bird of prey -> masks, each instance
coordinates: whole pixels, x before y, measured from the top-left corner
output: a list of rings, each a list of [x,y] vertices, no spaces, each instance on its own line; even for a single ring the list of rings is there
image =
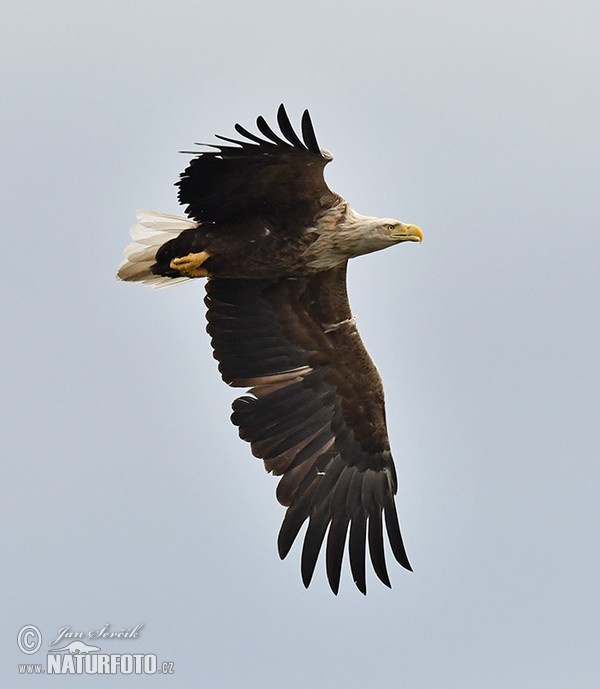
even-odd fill
[[[236,123],[237,138],[218,136],[219,144],[198,144],[211,150],[197,152],[178,180],[179,202],[185,206],[186,217],[140,210],[118,279],[159,286],[206,277],[207,328],[223,380],[231,386],[249,389],[233,403],[232,421],[267,470],[280,478],[276,498],[287,508],[278,538],[279,557],[285,558],[304,523],[308,520],[301,553],[301,576],[308,588],[324,541],[327,579],[333,592],[338,593],[343,557],[347,546],[352,577],[360,592],[366,593],[367,544],[373,569],[384,585],[391,586],[384,553],[384,525],[394,558],[406,569],[411,569],[403,544],[394,498],[398,486],[386,428],[383,387],[379,374],[363,344],[349,306],[346,285],[347,262],[351,258],[405,242],[421,242],[421,229],[394,219],[362,216],[325,184],[324,169],[333,156],[319,146],[308,111],[303,112],[300,136],[293,128],[282,104],[277,111],[278,134],[259,116],[256,121],[259,135]]]

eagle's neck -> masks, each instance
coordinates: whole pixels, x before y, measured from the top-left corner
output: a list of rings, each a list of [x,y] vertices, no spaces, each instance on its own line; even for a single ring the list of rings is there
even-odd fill
[[[318,218],[313,232],[317,235],[316,239],[307,249],[304,256],[309,267],[316,270],[325,270],[339,266],[351,258],[383,249],[394,244],[394,240],[390,239],[389,234],[381,231],[382,219],[357,213],[344,201],[326,212]]]

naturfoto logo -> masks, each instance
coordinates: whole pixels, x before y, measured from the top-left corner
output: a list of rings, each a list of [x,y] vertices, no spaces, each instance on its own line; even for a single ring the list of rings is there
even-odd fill
[[[113,629],[109,622],[102,627],[85,632],[74,630],[69,626],[61,627],[49,643],[45,663],[18,664],[19,674],[174,674],[174,663],[170,661],[158,662],[157,655],[150,653],[106,653],[97,643],[107,642],[112,646],[111,640],[118,641],[126,640],[128,647],[130,641],[138,638],[145,623],[139,623],[135,626]],[[22,653],[30,655],[38,652],[42,645],[42,633],[36,625],[24,625],[17,635],[17,644]],[[96,643],[87,643],[92,639]]]

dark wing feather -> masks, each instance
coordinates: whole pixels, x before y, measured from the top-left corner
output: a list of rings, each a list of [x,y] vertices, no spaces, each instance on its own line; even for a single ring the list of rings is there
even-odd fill
[[[274,281],[210,279],[207,284],[208,328],[223,380],[235,386],[250,388],[249,394],[234,401],[232,420],[239,428],[241,437],[250,442],[254,455],[264,460],[266,469],[282,477],[277,489],[278,500],[288,508],[279,534],[278,545],[281,558],[286,556],[304,523],[308,521],[301,557],[301,574],[306,587],[310,583],[322,544],[326,540],[326,573],[333,591],[338,592],[342,562],[347,538],[351,570],[358,589],[366,591],[365,565],[367,544],[374,571],[383,583],[390,586],[385,560],[383,537],[383,521],[395,559],[410,570],[402,539],[394,502],[397,484],[386,431],[383,393],[379,375],[360,339],[350,313],[346,294],[345,267],[302,278],[286,278]]]
[[[303,138],[306,144],[309,149],[315,152],[320,149],[316,137],[310,116],[308,110],[305,110],[303,114],[301,123],[302,129]]]
[[[296,148],[301,148],[305,146],[316,153],[320,153],[320,151],[317,144],[316,150],[310,148],[307,141],[303,142],[297,135],[293,128],[283,105],[281,105],[278,110],[277,115],[278,124],[282,133],[289,142]]]
[[[257,126],[261,133],[268,139],[277,145],[285,150],[291,148],[290,144],[276,134],[270,127],[266,121],[263,116],[258,116],[257,121],[256,119]]]
[[[251,132],[238,123],[233,126],[238,133],[259,145],[263,147],[271,145],[269,142]],[[240,141],[236,141],[242,148],[246,147],[246,151],[248,146],[247,142]]]
[[[268,219],[277,229],[278,221],[286,222],[292,213],[299,231],[309,226],[319,211],[338,202],[340,198],[328,189],[323,176],[323,168],[331,159],[331,155],[320,149],[307,110],[302,117],[302,139],[295,134],[283,105],[278,110],[277,119],[284,139],[274,131],[262,116],[257,117],[257,125],[262,138],[236,123],[235,130],[245,139],[241,140],[217,136],[225,144],[208,144],[213,150],[202,152],[192,160],[178,182],[180,203],[186,206],[186,214],[200,222],[217,222],[243,220],[248,224],[255,218]]]

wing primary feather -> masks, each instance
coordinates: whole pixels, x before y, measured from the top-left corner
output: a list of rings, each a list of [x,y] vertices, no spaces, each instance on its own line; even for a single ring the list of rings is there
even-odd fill
[[[302,150],[306,150],[306,146],[298,136],[292,126],[284,106],[282,103],[277,112],[277,116],[278,124],[282,133],[293,146]]]
[[[385,559],[383,540],[382,523],[382,511],[380,507],[376,513],[369,514],[368,527],[369,550],[372,564],[376,574],[383,583],[391,589],[391,584],[387,570]]]
[[[254,149],[254,145],[240,140],[225,136],[221,135],[215,135],[215,138],[234,144],[241,147],[246,147],[246,148],[250,147]],[[198,144],[205,146],[209,146],[212,144]],[[216,146],[213,143],[212,146]]]
[[[268,145],[272,146],[271,142],[266,141],[258,136],[254,134],[241,125],[237,123],[233,126],[238,133],[252,141],[262,146]]]
[[[384,508],[386,529],[394,557],[406,570],[413,571],[408,558],[404,546],[394,502],[392,498]]]
[[[351,571],[356,585],[363,595],[366,595],[366,577],[365,566],[366,552],[365,548],[366,542],[366,514],[363,512],[353,517],[351,521],[349,543],[349,550]]]
[[[299,510],[295,510],[288,508],[280,529],[278,537],[278,551],[279,555],[282,560],[286,557],[290,550],[302,525],[307,518],[306,512]]]
[[[261,133],[273,142],[278,145],[289,149],[292,145],[277,135],[271,128],[266,121],[263,116],[259,116],[256,121],[257,126]]]
[[[301,559],[301,569],[302,579],[305,587],[308,588],[313,575],[318,557],[325,535],[330,518],[329,509],[327,504],[323,503],[311,514],[309,523],[304,540]]]
[[[281,526],[278,537],[278,550],[281,560],[286,557],[304,522],[309,516],[309,508],[316,485],[313,484],[292,507],[288,508]]]
[[[326,554],[326,568],[328,580],[332,591],[337,595],[339,588],[343,555],[345,546],[349,520],[348,516],[343,512],[334,516],[331,522],[327,539]]]
[[[303,138],[307,148],[313,152],[321,155],[321,152],[310,116],[309,111],[305,110],[302,117],[301,125]]]

